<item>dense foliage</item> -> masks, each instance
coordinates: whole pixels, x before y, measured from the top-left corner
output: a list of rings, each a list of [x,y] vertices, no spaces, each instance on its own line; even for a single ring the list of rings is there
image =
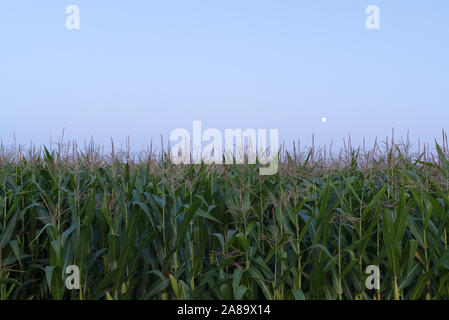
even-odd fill
[[[209,166],[175,166],[163,158],[135,162],[119,160],[93,161],[85,155],[70,161],[47,151],[41,158],[3,160],[0,164],[0,299],[449,299],[449,255],[447,233],[449,226],[449,163],[442,150],[437,146],[439,155],[432,161],[405,156],[399,150],[391,149],[382,157],[372,156],[368,162],[354,151],[347,161],[316,161],[310,156],[300,159],[286,153],[275,176],[259,176],[257,165]],[[80,267],[81,289],[72,291],[65,289],[66,268],[69,264]],[[380,267],[380,290],[365,288],[366,268],[371,265]]]

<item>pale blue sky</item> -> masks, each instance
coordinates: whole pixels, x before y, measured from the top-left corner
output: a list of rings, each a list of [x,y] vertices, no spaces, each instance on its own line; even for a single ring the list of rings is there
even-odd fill
[[[281,139],[287,142],[300,138],[303,143],[310,143],[312,132],[316,135],[318,143],[339,141],[350,133],[354,141],[390,135],[392,127],[400,135],[409,131],[412,139],[421,138],[430,142],[440,137],[441,129],[449,129],[449,1],[387,0],[308,0],[159,0],[108,1],[102,0],[13,0],[2,0],[0,6],[0,140],[11,144],[14,132],[19,143],[48,143],[51,135],[55,140],[65,127],[66,137],[82,141],[91,137],[101,143],[108,143],[110,137],[122,142],[129,135],[134,146],[143,146],[153,136],[157,141],[162,133],[167,139],[172,129],[185,128],[191,131],[193,120],[202,120],[204,128],[278,128]],[[81,15],[81,30],[67,30],[65,8],[72,4],[79,6]],[[380,9],[381,29],[369,31],[365,27],[367,5],[378,5]],[[327,117],[327,123],[321,123],[321,117]]]

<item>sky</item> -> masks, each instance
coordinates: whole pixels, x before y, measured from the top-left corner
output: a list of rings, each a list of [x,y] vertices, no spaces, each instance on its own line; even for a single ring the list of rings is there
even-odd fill
[[[441,139],[441,131],[449,128],[449,1],[385,0],[303,0],[135,0],[131,1],[79,0],[2,0],[0,4],[0,139],[4,144],[33,142],[45,145],[61,136],[81,142],[92,138],[100,144],[108,144],[111,137],[120,145],[129,136],[134,149],[149,145],[151,138],[159,142],[161,134],[167,140],[172,130],[182,127],[192,132],[192,121],[201,120],[203,128],[279,129],[279,139],[288,143],[299,138],[302,144],[310,144],[313,133],[316,144],[339,143],[350,134],[353,143],[361,143],[363,137],[369,141],[391,135],[393,127],[398,138],[409,133],[412,141]],[[364,24],[369,15],[365,11],[370,4],[380,8],[380,29],[368,30]],[[68,30],[66,8],[75,4],[80,10],[80,30]]]

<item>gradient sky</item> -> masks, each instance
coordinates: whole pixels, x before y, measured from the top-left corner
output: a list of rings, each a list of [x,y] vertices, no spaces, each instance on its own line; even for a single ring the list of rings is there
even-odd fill
[[[2,0],[0,4],[0,139],[6,144],[13,143],[14,133],[19,144],[32,140],[40,144],[57,139],[65,127],[65,137],[82,141],[92,136],[98,143],[108,143],[110,136],[121,143],[129,135],[133,146],[139,147],[149,143],[151,136],[158,140],[162,133],[167,139],[174,128],[185,128],[192,131],[192,120],[202,120],[204,128],[278,128],[280,138],[288,142],[299,138],[306,145],[314,132],[318,143],[340,141],[350,133],[354,142],[390,135],[393,127],[398,136],[409,133],[412,140],[422,139],[429,142],[441,137],[441,130],[449,127],[449,0],[420,1],[414,0],[350,0],[346,1],[322,0],[158,0],[109,1],[101,0],[13,0]],[[81,30],[68,30],[65,26],[65,7],[72,4],[79,6],[81,15]],[[369,31],[365,27],[367,5],[379,5],[381,29]]]

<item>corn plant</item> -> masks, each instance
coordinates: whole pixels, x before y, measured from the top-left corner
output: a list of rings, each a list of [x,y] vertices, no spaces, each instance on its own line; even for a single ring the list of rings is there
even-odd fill
[[[434,158],[426,152],[413,157],[393,143],[382,152],[378,149],[365,154],[352,150],[336,158],[323,158],[314,150],[299,154],[295,152],[280,155],[279,173],[272,176],[259,176],[259,165],[172,165],[165,153],[134,161],[130,156],[102,158],[90,152],[67,155],[45,149],[32,155],[0,156],[0,299],[283,299],[449,299],[449,252],[448,248],[449,208],[449,164],[446,147],[437,146]],[[67,268],[72,264],[80,269],[80,287],[72,290],[66,288]],[[372,264],[381,270],[377,289],[366,289],[367,269]]]

